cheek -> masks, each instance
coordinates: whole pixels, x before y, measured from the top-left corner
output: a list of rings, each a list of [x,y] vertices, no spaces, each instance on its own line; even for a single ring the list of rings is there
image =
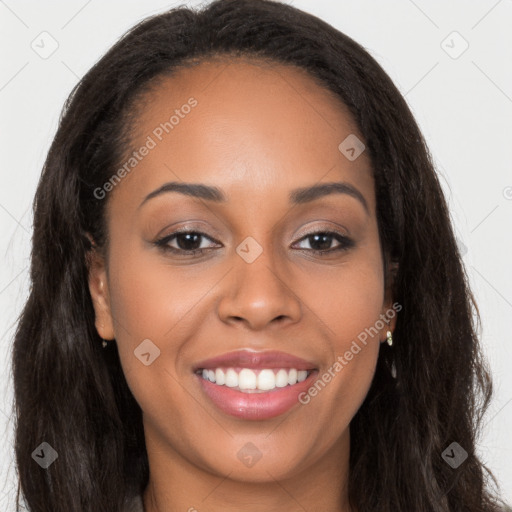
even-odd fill
[[[201,284],[201,280],[195,280],[181,268],[172,267],[163,261],[156,263],[153,251],[136,249],[128,248],[117,256],[113,253],[111,259],[112,263],[110,275],[111,291],[110,295],[112,315],[117,326],[116,331],[122,344],[128,337],[134,342],[153,337],[160,340],[181,320],[202,297],[207,283]]]
[[[179,352],[180,343],[163,343],[169,339],[186,341],[198,326],[199,316],[208,315],[208,296],[219,280],[225,272],[225,266],[217,264],[212,266],[199,265],[186,267],[165,262],[163,257],[157,261],[153,250],[141,247],[139,241],[111,245],[109,272],[110,303],[120,355],[126,352],[124,359],[126,363],[133,363],[133,350],[145,339],[154,340],[161,350],[165,349],[167,354]],[[361,248],[344,262],[337,265],[322,264],[314,265],[310,262],[304,268],[296,267],[290,275],[290,287],[303,305],[303,325],[318,323],[319,337],[329,340],[331,358],[343,353],[350,348],[351,342],[376,323],[382,310],[384,294],[382,268],[378,244]],[[368,342],[374,341],[368,335]]]
[[[381,314],[383,313],[384,285],[380,256],[378,251],[372,251],[345,266],[333,271],[329,279],[316,279],[317,284],[322,283],[322,288],[312,286],[311,281],[302,287],[304,296],[315,297],[312,308],[329,340],[329,356],[320,372],[318,380],[302,399],[304,405],[311,408],[309,414],[326,425],[324,442],[332,441],[338,434],[339,425],[348,425],[364,400],[373,378],[380,346],[380,330],[382,326]]]
[[[301,294],[311,306],[316,315],[326,325],[328,334],[333,343],[336,352],[345,351],[345,346],[355,339],[368,328],[375,325],[381,314],[384,302],[384,285],[382,267],[379,254],[377,250],[357,253],[350,260],[336,268],[331,269],[326,273],[310,274],[301,287]]]
[[[340,272],[339,276],[334,276],[323,283],[322,290],[308,283],[309,292],[303,287],[303,293],[307,296],[314,298],[311,302],[314,310],[333,332],[330,334],[341,335],[344,339],[349,333],[353,335],[359,330],[368,326],[369,322],[374,323],[381,311],[383,303],[383,283],[379,276],[368,272],[358,271],[356,272]]]
[[[117,248],[112,244],[109,273],[111,305],[120,357],[129,388],[144,412],[146,429],[151,432],[150,442],[170,443],[182,450],[199,465],[206,459],[210,469],[224,460],[232,462],[225,454],[209,451],[215,455],[205,456],[206,447],[219,444],[225,433],[201,406],[201,397],[194,397],[181,364],[188,345],[208,333],[208,326],[219,327],[220,320],[214,316],[214,304],[230,291],[219,282],[230,265],[200,265],[186,268],[155,261],[154,252],[124,245]],[[337,266],[307,264],[294,267],[288,276],[290,288],[301,303],[303,315],[297,328],[315,334],[315,353],[321,357],[323,366],[319,379],[325,383],[312,391],[309,400],[297,414],[293,427],[279,429],[266,440],[273,454],[277,444],[281,453],[295,454],[297,446],[304,446],[304,454],[325,454],[348,426],[362,403],[371,383],[379,348],[378,336],[367,336],[365,345],[358,337],[378,321],[383,306],[383,277],[378,245],[371,249],[366,246]],[[144,366],[133,353],[144,339],[154,340],[162,352],[150,366]],[[355,340],[360,348],[354,347]]]
[[[200,280],[186,279],[183,272],[164,263],[155,264],[154,255],[150,262],[149,252],[124,247],[122,251],[111,252],[110,287],[110,302],[120,360],[129,388],[144,412],[153,424],[165,425],[165,431],[182,432],[181,417],[171,411],[181,410],[187,405],[183,398],[188,398],[178,381],[176,370],[181,361],[181,351],[194,330],[194,308],[205,294]],[[213,283],[207,282],[203,287],[212,287]]]

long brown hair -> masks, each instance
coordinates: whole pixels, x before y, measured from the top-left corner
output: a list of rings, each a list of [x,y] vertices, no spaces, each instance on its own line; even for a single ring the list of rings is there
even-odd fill
[[[394,299],[401,305],[392,346],[382,345],[372,386],[351,424],[349,492],[351,503],[361,511],[399,512],[496,512],[498,501],[487,487],[490,473],[475,453],[477,436],[492,393],[491,380],[479,345],[473,315],[477,313],[450,222],[448,209],[425,142],[403,97],[376,61],[357,43],[322,20],[283,3],[266,0],[217,0],[198,12],[182,7],[148,18],[126,33],[81,80],[66,102],[56,134],[48,154],[34,201],[34,228],[30,275],[32,286],[15,334],[13,359],[16,413],[15,451],[20,483],[19,489],[32,512],[121,512],[125,496],[143,492],[149,475],[141,412],[124,379],[115,343],[104,351],[94,325],[94,312],[88,287],[87,255],[91,248],[88,232],[100,247],[109,242],[105,226],[105,201],[93,193],[113,175],[129,146],[136,104],[153,81],[191,63],[223,56],[254,56],[303,69],[339,98],[349,109],[365,141],[374,171],[379,233],[385,255],[399,264],[394,285]],[[58,462],[43,470],[30,456],[43,440],[58,452]],[[441,453],[456,441],[470,456],[455,470],[443,458]],[[390,377],[389,366],[394,360],[398,378]]]

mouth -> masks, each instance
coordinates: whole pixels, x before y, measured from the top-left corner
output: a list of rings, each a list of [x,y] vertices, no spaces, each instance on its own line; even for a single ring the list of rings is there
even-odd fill
[[[263,393],[278,389],[295,385],[306,380],[316,369],[303,370],[299,370],[295,368],[287,368],[273,369],[269,368],[259,369],[244,368],[238,367],[232,368],[218,367],[213,369],[199,368],[195,373],[203,379],[219,386],[225,386],[234,390],[245,393]]]
[[[285,413],[299,403],[299,396],[310,387],[318,374],[318,367],[312,362],[281,352],[257,352],[242,350],[200,362],[194,367],[194,372],[201,388],[207,398],[218,410],[231,416],[246,420],[263,420],[273,418]]]

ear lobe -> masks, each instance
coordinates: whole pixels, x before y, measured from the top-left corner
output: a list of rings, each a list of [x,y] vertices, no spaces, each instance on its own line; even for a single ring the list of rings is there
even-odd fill
[[[115,338],[112,317],[110,307],[110,302],[107,276],[104,258],[98,251],[93,242],[93,249],[87,253],[88,281],[89,289],[95,312],[95,326],[99,336],[106,340],[110,340]]]

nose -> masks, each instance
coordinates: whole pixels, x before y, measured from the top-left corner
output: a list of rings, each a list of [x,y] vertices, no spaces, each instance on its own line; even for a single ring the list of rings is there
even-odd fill
[[[277,271],[277,265],[269,251],[264,250],[256,260],[250,263],[245,261],[237,255],[234,256],[234,266],[230,273],[230,278],[223,282],[224,288],[221,299],[218,304],[218,316],[225,323],[241,323],[253,330],[261,330],[273,324],[282,326],[288,323],[293,324],[300,320],[302,313],[301,302],[289,278],[281,265],[281,271]]]

